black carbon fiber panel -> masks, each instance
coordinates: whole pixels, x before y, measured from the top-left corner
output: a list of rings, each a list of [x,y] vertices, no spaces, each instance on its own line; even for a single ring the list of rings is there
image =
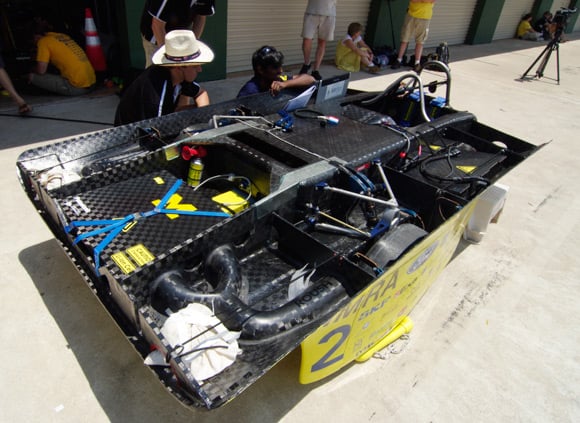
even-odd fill
[[[79,227],[73,235],[78,236],[105,226],[91,223],[93,221],[119,219],[132,214],[152,211],[177,180],[174,176],[166,171],[159,171],[84,192],[78,195],[66,197],[58,202],[65,215],[70,221],[89,225]],[[141,252],[149,252],[153,259],[224,219],[224,217],[178,215],[167,213],[159,213],[148,217],[140,218],[130,223],[104,247],[101,257],[101,264],[109,269],[113,275],[118,273],[119,265],[111,259],[112,255],[128,251],[135,246],[142,246]],[[218,193],[218,191],[210,189],[195,191],[183,183],[167,205],[168,209],[221,212],[220,206],[210,198]],[[80,243],[93,253],[95,249],[111,231],[107,231],[84,239]],[[141,263],[133,263],[136,269]],[[85,207],[80,206],[79,199]],[[148,260],[145,256],[140,260]]]

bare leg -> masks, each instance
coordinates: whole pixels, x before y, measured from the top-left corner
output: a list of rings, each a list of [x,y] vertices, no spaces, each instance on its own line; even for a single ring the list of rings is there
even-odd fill
[[[326,45],[326,40],[318,39],[318,42],[316,51],[315,62],[313,68],[313,70],[319,70],[322,61],[325,53]]]
[[[303,54],[303,62],[306,66],[310,64],[310,60],[312,45],[312,39],[305,38],[304,37],[302,46]]]
[[[419,44],[417,43],[415,47],[415,64],[420,63],[420,61],[422,54],[423,48],[423,44]]]
[[[8,74],[4,68],[0,68],[0,85],[9,93],[11,97],[19,107],[25,105],[26,101],[20,96],[14,87]]]
[[[400,61],[402,61],[403,56],[407,48],[408,44],[408,42],[401,42],[400,48],[398,54],[397,60]]]

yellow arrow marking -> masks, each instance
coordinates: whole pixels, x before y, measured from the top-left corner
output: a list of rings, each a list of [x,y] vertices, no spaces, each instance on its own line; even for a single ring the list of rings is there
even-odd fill
[[[187,211],[194,211],[198,209],[192,204],[180,204],[183,198],[178,194],[173,194],[170,198],[165,207],[165,209]],[[175,219],[180,216],[177,214],[165,214],[170,219]],[[160,205],[161,199],[151,201],[156,206]]]
[[[470,174],[478,168],[475,166],[456,166],[458,170],[459,170],[467,174]]]

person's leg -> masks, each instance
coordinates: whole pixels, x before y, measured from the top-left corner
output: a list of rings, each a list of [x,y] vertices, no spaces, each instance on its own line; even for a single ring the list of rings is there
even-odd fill
[[[401,41],[400,48],[397,56],[397,60],[398,62],[402,62],[402,59],[405,53],[409,43],[406,41]]]
[[[307,73],[311,66],[310,60],[312,47],[312,41],[316,33],[318,25],[315,15],[305,14],[303,20],[303,26],[301,36],[303,39],[302,45],[303,59],[303,64],[300,70],[299,74]]]
[[[334,33],[336,18],[331,16],[317,16],[318,20],[318,34],[317,47],[315,57],[315,61],[313,65],[312,76],[318,80],[322,79],[319,70],[325,54],[327,42],[334,40]]]
[[[326,44],[326,40],[322,39],[319,38],[317,42],[317,46],[314,65],[313,66],[313,71],[318,71],[319,69],[325,54]]]
[[[417,73],[420,69],[421,64],[421,60],[424,44],[427,39],[429,29],[429,25],[430,21],[423,19],[417,19],[415,27],[415,57],[414,68]]]
[[[403,57],[408,46],[409,41],[413,33],[413,20],[411,16],[407,13],[405,17],[401,31],[401,41],[396,61],[392,64],[391,69],[397,69],[401,67]]]
[[[30,83],[35,86],[54,93],[65,96],[74,96],[86,94],[92,91],[93,87],[83,88],[72,86],[66,79],[59,75],[46,73],[42,75],[36,74],[31,74]]]
[[[303,57],[303,62],[305,65],[310,66],[310,60],[312,45],[312,39],[308,38],[304,38],[303,41],[302,45]]]
[[[420,67],[423,48],[424,45],[421,43],[416,43],[415,48],[415,61],[414,65],[416,71],[419,66]]]
[[[2,66],[0,69],[0,85],[8,92],[11,97],[15,102],[19,108],[19,113],[26,113],[30,111],[30,106],[27,106],[26,102],[18,93],[14,87],[10,78],[8,74]]]

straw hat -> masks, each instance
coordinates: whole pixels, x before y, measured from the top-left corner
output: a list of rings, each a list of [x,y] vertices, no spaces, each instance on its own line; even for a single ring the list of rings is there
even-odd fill
[[[165,39],[165,44],[156,51],[152,58],[153,63],[159,65],[174,65],[201,64],[212,62],[214,58],[214,53],[206,44],[196,39],[195,34],[189,30],[174,30],[167,33]]]

